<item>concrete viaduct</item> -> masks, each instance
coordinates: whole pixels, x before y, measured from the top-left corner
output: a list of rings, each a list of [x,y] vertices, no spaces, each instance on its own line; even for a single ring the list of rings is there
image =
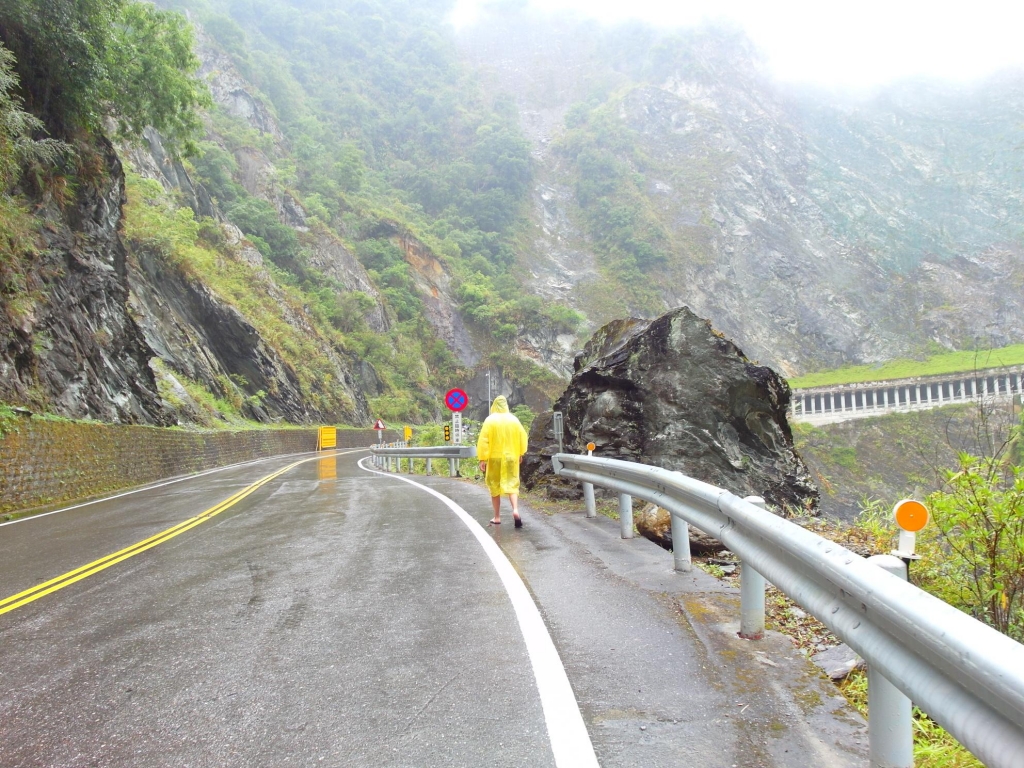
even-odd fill
[[[1024,385],[1024,365],[964,373],[837,385],[793,390],[789,416],[792,420],[815,424],[825,424],[895,412],[904,412],[934,408],[954,403],[986,401],[1003,402],[1020,396]]]

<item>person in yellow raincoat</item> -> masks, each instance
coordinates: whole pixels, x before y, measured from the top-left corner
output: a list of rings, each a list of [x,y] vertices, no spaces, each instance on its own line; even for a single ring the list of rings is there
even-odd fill
[[[482,424],[477,444],[477,454],[481,471],[485,472],[486,482],[491,495],[494,514],[490,525],[500,525],[500,498],[504,493],[509,496],[516,528],[523,526],[518,510],[519,470],[522,459],[527,450],[528,438],[526,431],[516,416],[510,413],[505,396],[497,396],[491,405],[490,414]]]

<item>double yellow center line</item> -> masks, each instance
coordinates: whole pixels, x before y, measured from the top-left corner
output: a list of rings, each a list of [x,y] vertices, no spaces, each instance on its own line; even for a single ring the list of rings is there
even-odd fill
[[[276,478],[305,462],[317,460],[327,457],[318,456],[295,462],[273,473],[266,476],[198,515],[128,547],[11,596],[0,601],[0,615],[9,612],[59,590],[165,542],[201,524],[233,506]]]

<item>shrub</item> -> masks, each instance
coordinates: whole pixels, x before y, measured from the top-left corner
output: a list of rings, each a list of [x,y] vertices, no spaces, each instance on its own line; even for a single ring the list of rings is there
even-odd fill
[[[928,497],[934,531],[941,548],[941,557],[933,558],[921,571],[922,586],[954,605],[1017,640],[1024,640],[1024,469],[1004,461],[961,454],[958,468],[947,472],[947,488]]]

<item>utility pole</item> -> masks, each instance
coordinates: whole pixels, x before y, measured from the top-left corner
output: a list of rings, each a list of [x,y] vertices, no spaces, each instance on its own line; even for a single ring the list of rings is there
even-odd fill
[[[485,374],[487,381],[487,393],[488,391],[487,400],[487,404],[489,409],[492,400],[491,395],[491,375],[488,370]]]

